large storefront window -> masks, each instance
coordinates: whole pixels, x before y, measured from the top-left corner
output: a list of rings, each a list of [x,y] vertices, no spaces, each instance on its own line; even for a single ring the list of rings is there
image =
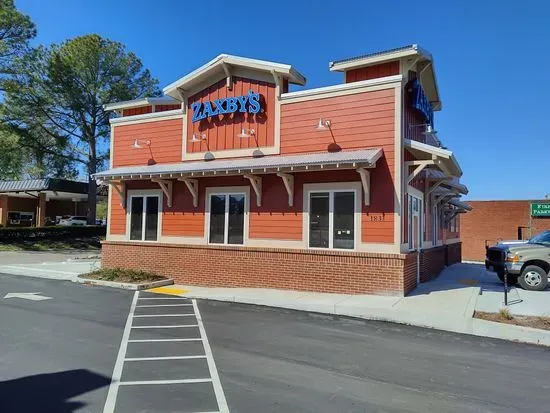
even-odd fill
[[[310,192],[309,197],[309,247],[316,248],[354,249],[355,245],[355,191],[321,191],[319,192]]]
[[[130,196],[130,240],[151,241],[156,241],[158,238],[158,231],[159,207],[160,197],[156,195],[149,196]]]
[[[220,244],[244,244],[245,203],[245,194],[210,194],[210,214],[209,243]]]

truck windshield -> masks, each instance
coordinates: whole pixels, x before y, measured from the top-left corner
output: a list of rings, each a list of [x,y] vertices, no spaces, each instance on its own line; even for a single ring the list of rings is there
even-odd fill
[[[550,231],[544,231],[531,238],[528,242],[528,243],[535,244],[550,245]]]

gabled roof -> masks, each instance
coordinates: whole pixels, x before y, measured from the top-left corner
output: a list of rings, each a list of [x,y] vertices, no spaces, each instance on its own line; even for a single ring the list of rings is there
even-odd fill
[[[359,68],[402,59],[418,57],[419,72],[420,80],[423,88],[435,111],[440,110],[442,105],[439,95],[436,77],[435,78],[434,60],[431,54],[416,44],[382,51],[378,51],[354,57],[330,62],[329,67],[330,71],[346,71]]]
[[[270,73],[274,72],[283,76],[288,79],[290,83],[301,85],[305,84],[306,78],[290,65],[248,58],[225,54],[221,54],[202,66],[164,88],[163,93],[179,100],[180,96],[177,90],[178,88],[189,89],[203,81],[214,72],[224,73],[227,68],[230,72],[232,66],[247,68]]]
[[[103,106],[106,111],[114,110],[118,110],[142,106],[155,105],[171,105],[180,104],[181,102],[169,96],[164,96],[162,97],[150,97],[142,98],[126,101],[117,102],[111,103],[106,104]]]

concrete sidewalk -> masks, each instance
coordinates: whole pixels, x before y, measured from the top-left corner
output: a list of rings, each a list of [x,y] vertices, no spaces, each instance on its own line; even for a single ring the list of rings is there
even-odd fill
[[[87,273],[100,268],[100,260],[98,257],[99,251],[75,250],[77,251],[54,251],[42,252],[28,251],[0,252],[0,273],[59,280],[75,280],[79,274]]]
[[[332,294],[264,289],[238,288],[213,288],[183,285],[173,286],[187,291],[180,295],[193,298],[244,303],[337,315],[392,322],[476,335],[550,346],[550,331],[491,322],[472,318],[482,289],[472,277],[479,272],[479,268],[461,264],[448,267],[436,280],[421,284],[413,293],[405,297]]]

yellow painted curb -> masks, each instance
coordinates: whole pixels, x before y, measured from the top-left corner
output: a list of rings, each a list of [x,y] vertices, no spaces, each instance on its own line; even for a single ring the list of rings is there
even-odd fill
[[[145,291],[154,293],[163,294],[174,295],[178,296],[186,293],[190,291],[180,288],[172,286],[164,286],[162,287],[158,287],[146,290]]]

